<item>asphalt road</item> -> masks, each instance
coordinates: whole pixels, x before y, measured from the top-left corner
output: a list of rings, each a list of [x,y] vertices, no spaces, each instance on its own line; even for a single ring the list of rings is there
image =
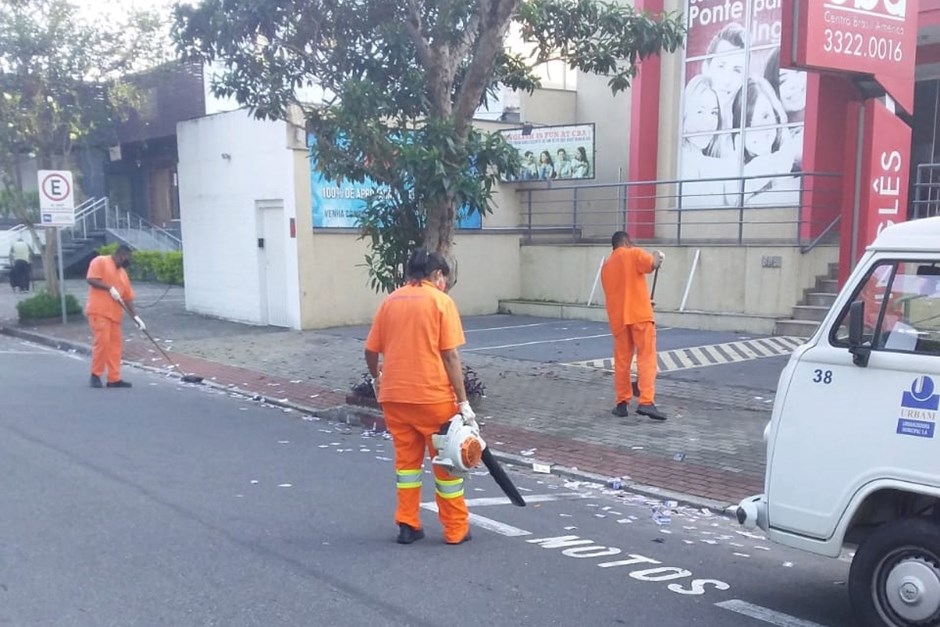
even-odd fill
[[[393,543],[394,480],[390,440],[197,386],[184,386],[168,378],[131,370],[124,375],[136,385],[131,391],[86,388],[88,368],[85,359],[0,337],[0,503],[0,625],[32,626],[189,625],[585,625],[841,627],[852,624],[845,587],[848,563],[795,552],[742,533],[732,521],[698,510],[677,507],[666,521],[661,502],[524,471],[511,473],[531,503],[525,509],[509,506],[488,476],[477,474],[466,484],[474,519],[474,541],[457,547],[444,546],[433,512],[423,514],[429,538],[407,548]],[[425,481],[425,502],[432,503],[433,482]]]

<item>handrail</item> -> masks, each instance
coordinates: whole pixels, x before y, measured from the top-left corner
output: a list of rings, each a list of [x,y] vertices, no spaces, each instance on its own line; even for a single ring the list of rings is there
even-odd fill
[[[841,220],[841,215],[837,215],[822,232],[807,245],[801,247],[801,254],[807,254],[817,247],[822,240],[832,231]]]
[[[841,194],[840,174],[831,172],[788,172],[745,176],[600,183],[582,183],[565,179],[563,186],[554,181],[527,181],[516,190],[520,200],[519,225],[527,234],[529,240],[544,227],[567,228],[572,242],[593,240],[608,229],[625,227],[626,221],[635,228],[646,228],[654,239],[675,241],[754,242],[791,242],[807,251],[817,247],[836,225],[828,224],[839,211]],[[816,237],[821,228],[825,235]]]

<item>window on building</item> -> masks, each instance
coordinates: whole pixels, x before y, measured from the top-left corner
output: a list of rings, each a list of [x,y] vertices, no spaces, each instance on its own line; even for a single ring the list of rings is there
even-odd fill
[[[679,177],[682,181],[680,208],[717,208],[747,206],[795,206],[800,199],[806,83],[806,74],[780,67],[781,4],[747,0],[689,0],[687,8],[688,32],[680,124]]]
[[[863,338],[876,350],[932,355],[940,355],[940,262],[905,262],[885,262],[876,266],[854,298],[852,302],[864,302]],[[847,347],[849,335],[848,306],[844,311],[832,337],[833,344]]]

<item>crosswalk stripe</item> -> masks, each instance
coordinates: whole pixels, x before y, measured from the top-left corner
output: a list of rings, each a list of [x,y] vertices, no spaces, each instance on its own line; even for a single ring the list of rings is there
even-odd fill
[[[701,350],[697,346],[692,348],[688,349],[694,359],[698,361],[700,366],[712,365],[712,361],[707,358]]]
[[[748,361],[772,357],[787,356],[803,343],[804,339],[785,336],[780,337],[758,338],[718,344],[680,348],[659,352],[657,358],[658,372],[668,372]],[[615,361],[611,358],[568,363],[564,365],[606,370],[612,371]],[[635,358],[631,365],[631,371],[636,373],[636,363]]]
[[[755,342],[751,341],[744,341],[743,345],[755,353],[760,357],[771,356],[775,354],[771,352],[766,349],[767,348],[762,347]]]

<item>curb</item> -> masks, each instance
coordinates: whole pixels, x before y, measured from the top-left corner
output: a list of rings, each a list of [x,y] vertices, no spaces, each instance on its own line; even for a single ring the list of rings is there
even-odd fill
[[[381,413],[370,408],[348,405],[339,405],[323,409],[312,408],[299,403],[271,399],[259,393],[210,381],[205,379],[202,384],[217,390],[238,394],[251,399],[259,399],[266,404],[318,416],[328,421],[375,429],[378,423],[385,423]],[[679,504],[708,510],[727,517],[734,518],[738,504],[683,493],[650,485],[621,480],[620,490],[666,501],[675,501]],[[494,450],[494,456],[502,463],[534,471],[535,466],[548,469],[547,474],[574,480],[600,484],[610,489],[611,477],[505,452]],[[91,348],[84,344],[63,340],[35,332],[0,325],[0,334],[31,341],[55,349],[75,352],[90,356]],[[156,374],[178,378],[178,374],[137,362],[123,361],[126,365]]]

